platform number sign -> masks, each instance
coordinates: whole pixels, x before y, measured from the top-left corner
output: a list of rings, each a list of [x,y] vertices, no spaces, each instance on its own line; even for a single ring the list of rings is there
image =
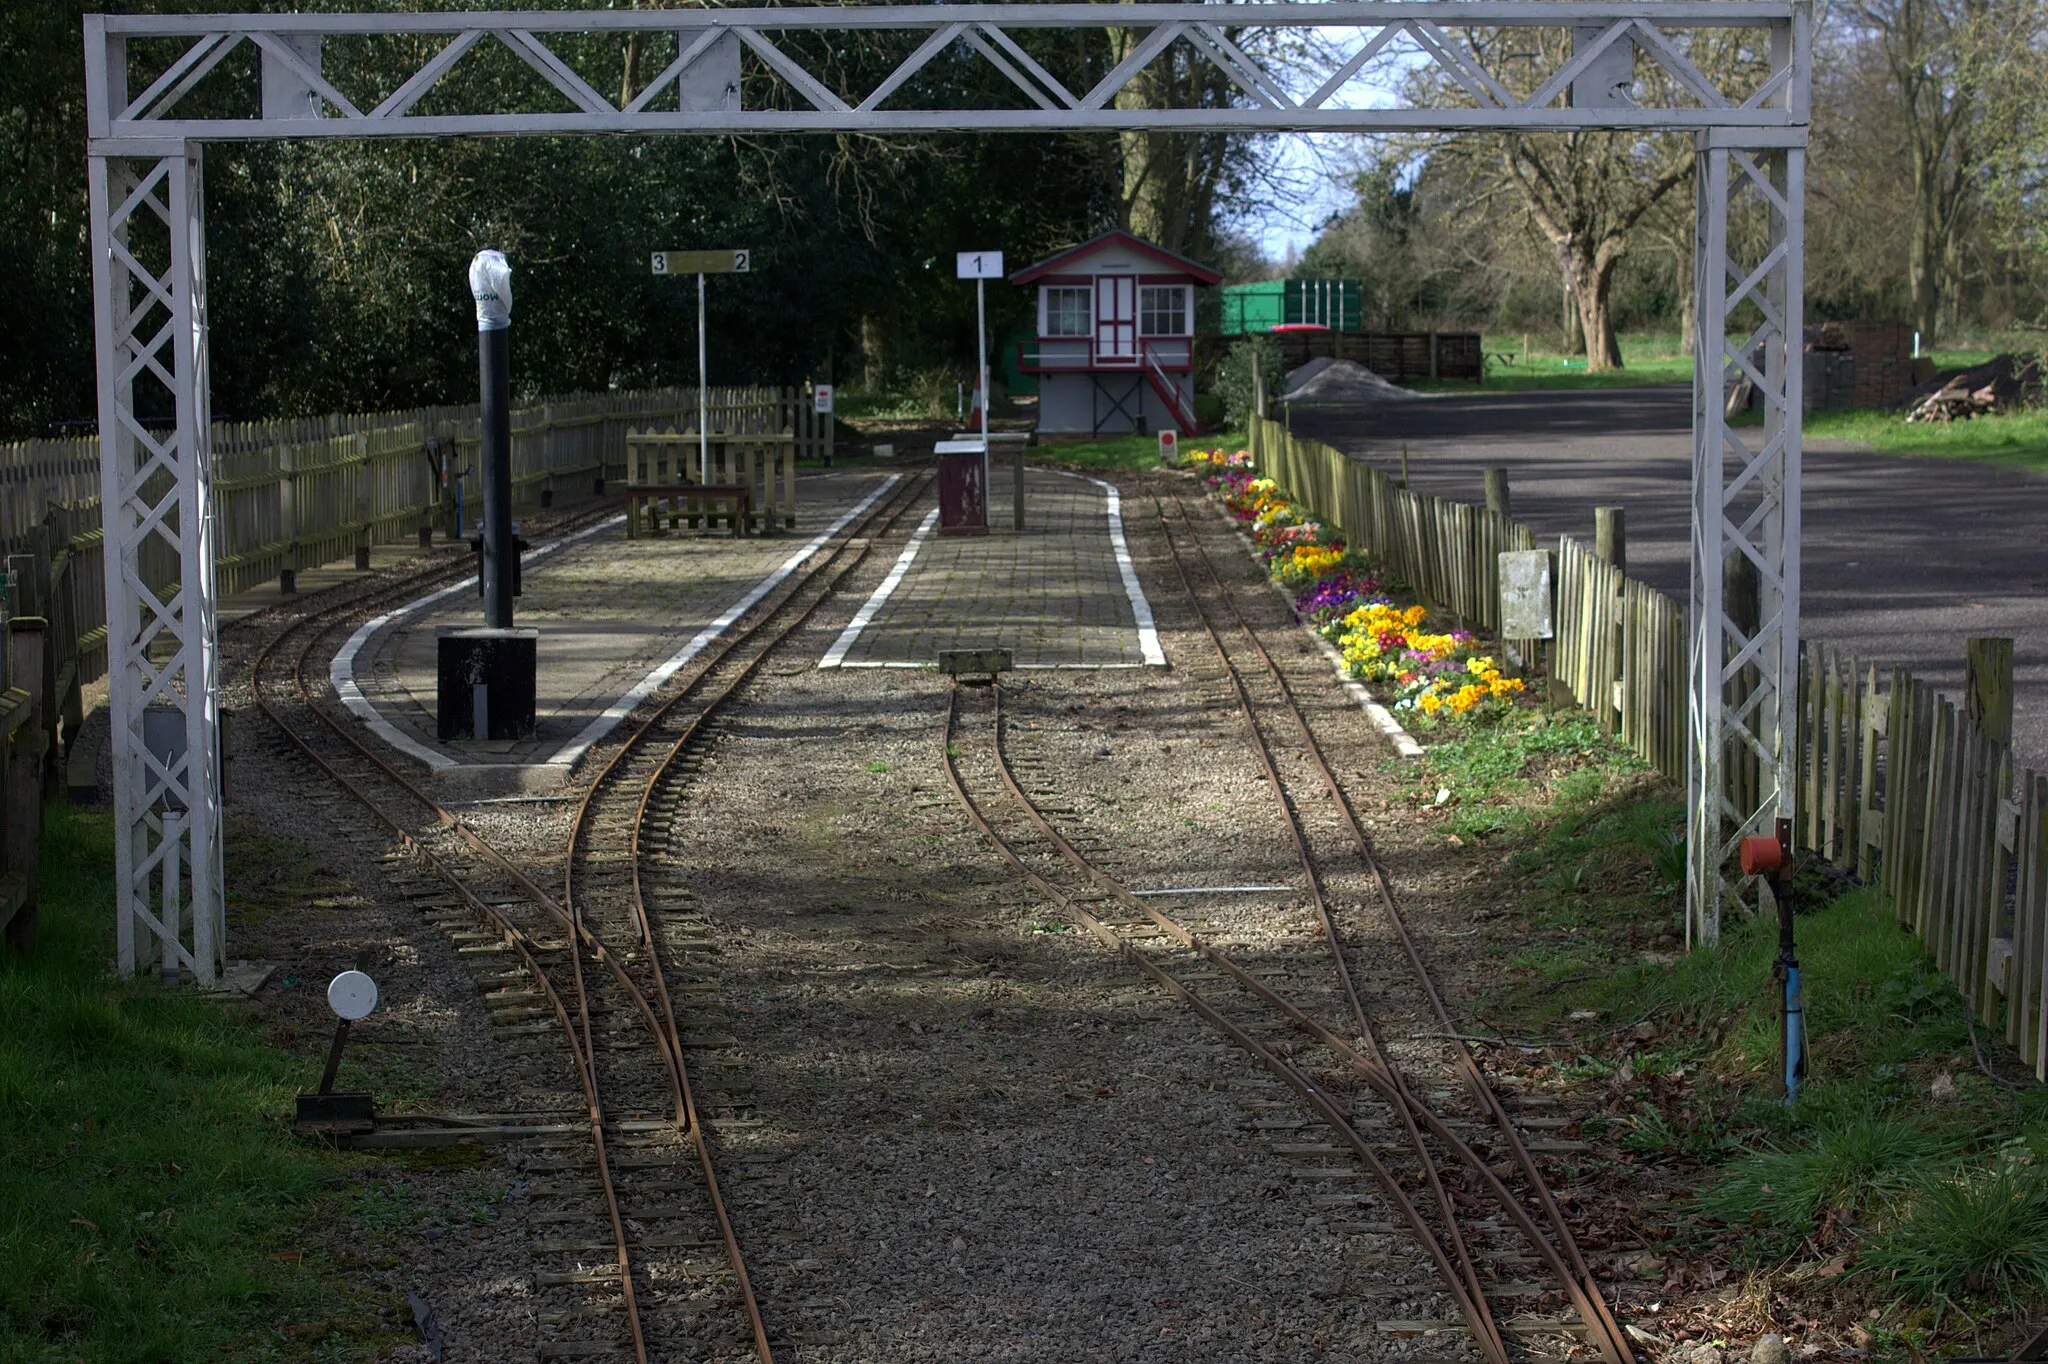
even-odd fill
[[[999,251],[965,251],[957,253],[957,264],[956,279],[1001,279],[1003,275],[1003,253]]]
[[[751,273],[751,249],[722,249],[701,251],[659,251],[651,254],[652,273],[658,276],[674,274],[704,274]]]

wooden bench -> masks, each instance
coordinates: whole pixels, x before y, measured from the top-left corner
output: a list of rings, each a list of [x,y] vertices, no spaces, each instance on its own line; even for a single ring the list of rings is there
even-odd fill
[[[647,510],[650,535],[664,534],[662,502],[672,503],[667,513],[671,524],[682,515],[694,529],[701,515],[704,529],[708,530],[715,519],[723,515],[734,537],[745,534],[751,515],[751,491],[743,485],[728,484],[679,483],[669,484],[628,486],[618,490],[627,500],[627,539],[638,538],[642,510]]]

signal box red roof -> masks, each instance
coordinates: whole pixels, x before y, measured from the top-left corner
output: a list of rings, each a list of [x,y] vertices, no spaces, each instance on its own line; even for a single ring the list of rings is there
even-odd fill
[[[1058,273],[1062,266],[1111,245],[1121,245],[1188,275],[1200,284],[1215,285],[1221,282],[1221,274],[1191,259],[1144,240],[1120,229],[1108,232],[1064,250],[1010,276],[1010,281],[1017,285],[1027,285],[1048,274]]]

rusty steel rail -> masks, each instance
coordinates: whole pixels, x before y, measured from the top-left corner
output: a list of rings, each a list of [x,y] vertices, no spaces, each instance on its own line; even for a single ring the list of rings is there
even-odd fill
[[[995,719],[997,768],[1006,788],[1031,822],[1063,858],[1128,909],[1138,913],[1231,978],[1234,983],[1286,1017],[1288,1023],[1337,1055],[1347,1068],[1390,1105],[1424,1128],[1484,1185],[1560,1283],[1584,1319],[1590,1307],[1582,1302],[1563,1259],[1492,1167],[1446,1124],[1445,1120],[1417,1098],[1396,1069],[1375,1047],[1370,1055],[1268,987],[1228,955],[1147,900],[1133,894],[1126,885],[1075,849],[1028,796],[1010,768],[1003,750],[1003,724],[998,693]],[[1492,1320],[1480,1288],[1461,1293],[1454,1284],[1453,1294],[1478,1335],[1477,1317]],[[1184,998],[1190,998],[1190,988],[1139,954],[1138,958],[1150,973]],[[1506,1351],[1496,1325],[1492,1341],[1481,1335],[1481,1348],[1490,1355]],[[1346,1116],[1337,1131],[1356,1149],[1361,1139]],[[1434,1166],[1420,1142],[1410,1139],[1426,1170]],[[1195,997],[1188,1001],[1214,1023],[1213,1013]],[[1441,1265],[1456,1263],[1453,1252],[1441,1252]],[[1219,1023],[1236,1041],[1240,1030]],[[1136,944],[1120,937],[1119,945],[1136,951]],[[1407,1197],[1397,1188],[1391,1191],[1397,1203]],[[1113,933],[1116,926],[1087,915]],[[1469,1282],[1465,1265],[1459,1265],[1459,1278]],[[1435,1233],[1423,1232],[1426,1251]],[[1065,904],[1076,909],[1070,897],[1057,896]]]
[[[1370,1170],[1431,1261],[1482,1353],[1495,1364],[1508,1359],[1506,1343],[1487,1304],[1476,1261],[1460,1235],[1454,1206],[1442,1196],[1436,1166],[1419,1133],[1423,1130],[1490,1195],[1561,1288],[1606,1364],[1634,1364],[1634,1356],[1546,1184],[1508,1114],[1461,1042],[1457,1069],[1502,1136],[1538,1210],[1533,1217],[1520,1196],[1445,1120],[1423,1103],[1380,1047],[1366,1019],[1314,856],[1246,683],[1189,577],[1183,552],[1161,508],[1158,517],[1182,585],[1235,695],[1250,745],[1272,792],[1307,880],[1344,1001],[1359,1031],[1356,1043],[1312,1017],[1077,850],[1035,804],[1010,768],[1005,750],[1001,687],[994,688],[993,749],[995,768],[1013,802],[1057,855],[1123,906],[1213,967],[1339,1059],[1346,1071],[1394,1108],[1442,1214],[1445,1232],[1441,1237],[1341,1107],[1288,1056],[1249,1035],[1121,930],[1028,865],[972,798],[955,762],[960,691],[949,692],[943,751],[948,780],[973,823],[1020,876],[1248,1053],[1310,1105]],[[1445,1034],[1455,1029],[1400,913],[1389,880],[1281,671],[1215,571],[1181,506],[1182,523],[1212,581],[1280,693],[1279,710],[1291,717],[1303,749],[1317,768],[1360,851],[1380,901],[1402,940],[1404,954]]]
[[[347,598],[292,621],[261,646],[248,668],[252,700],[297,748],[446,883],[456,898],[510,946],[538,985],[569,1042],[579,1087],[585,1095],[595,1160],[612,1232],[622,1300],[637,1364],[646,1364],[650,1357],[633,1285],[631,1250],[608,1155],[602,1095],[583,973],[584,952],[603,964],[654,1035],[681,1124],[685,1115],[707,1177],[707,1188],[740,1284],[746,1285],[745,1268],[687,1097],[679,1042],[663,984],[660,1013],[614,952],[568,905],[559,902],[464,821],[444,807],[356,732],[361,726],[322,705],[305,673],[308,659],[335,624],[375,604],[413,592],[424,583],[469,571],[466,558],[459,566],[444,565]],[[451,834],[514,885],[525,899],[570,935],[572,969],[566,994],[539,959],[537,943],[505,914],[475,893],[463,871],[428,847],[421,833],[391,812],[389,792],[381,798],[316,747],[264,693],[264,670],[288,640],[302,632],[310,633],[293,662],[291,679],[298,701],[358,760],[420,808],[435,833]],[[745,638],[751,638],[890,509],[876,508],[836,540],[832,553],[820,556],[793,588],[690,678],[663,709],[670,710]],[[773,1364],[757,1305],[748,1285],[744,1291],[761,1364]],[[802,613],[806,620],[830,589]],[[831,581],[835,588],[851,570],[851,565]],[[757,655],[745,672],[749,677],[761,659]]]
[[[654,793],[685,750],[702,734],[706,723],[751,680],[774,649],[803,626],[867,559],[875,537],[867,532],[880,520],[879,535],[892,530],[930,482],[906,479],[903,488],[865,518],[857,535],[841,539],[778,606],[726,641],[687,685],[639,723],[589,782],[573,819],[566,846],[562,900],[577,923],[582,924],[586,898],[578,893],[579,852],[589,842],[602,794],[623,788],[634,806],[628,832],[632,922],[652,978],[659,1008],[658,1039],[671,1058],[677,1124],[691,1144],[702,1173],[761,1364],[773,1364],[773,1350],[736,1231],[719,1190],[714,1157],[700,1119],[642,879],[642,838]],[[672,738],[662,728],[713,672],[773,623],[773,632],[723,686],[708,696]],[[794,616],[784,615],[792,601],[814,582],[823,582],[820,591]],[[627,761],[665,739],[645,774],[633,770]]]
[[[1387,1197],[1438,1270],[1448,1292],[1471,1327],[1490,1364],[1508,1364],[1506,1348],[1484,1302],[1467,1288],[1467,1275],[1401,1187],[1400,1180],[1356,1130],[1348,1116],[1313,1079],[1276,1050],[1260,1042],[1228,1020],[1183,981],[1152,960],[1129,939],[1024,862],[1010,842],[997,831],[967,789],[958,772],[955,749],[959,685],[951,687],[943,732],[942,755],[949,782],[971,821],[1019,875],[1102,942],[1183,1001],[1312,1106],[1372,1172]],[[1001,757],[997,761],[1014,796],[1020,792]],[[1210,948],[1209,959],[1228,963]],[[1036,815],[1036,807],[1024,798],[1026,810]],[[1153,913],[1133,896],[1136,907]],[[1162,915],[1154,920],[1167,927]]]
[[[1571,1270],[1564,1282],[1608,1364],[1633,1364],[1633,1351],[1582,1254],[1564,1216],[1534,1160],[1450,1016],[1410,932],[1386,870],[1282,672],[1222,580],[1192,524],[1184,501],[1176,495],[1173,500],[1182,526],[1212,584],[1283,699],[1283,708],[1297,730],[1302,750],[1312,760],[1374,886],[1378,900],[1396,930],[1401,949],[1470,1091],[1485,1108],[1537,1201]],[[1270,749],[1259,727],[1235,664],[1212,625],[1187,573],[1183,555],[1162,508],[1155,500],[1158,519],[1183,588],[1236,689],[1249,738],[1272,774]],[[1275,775],[1273,793],[1299,838],[1299,823]],[[1302,863],[1313,884],[1317,874],[1305,854]],[[1333,951],[1341,963],[1343,955],[1333,942]]]

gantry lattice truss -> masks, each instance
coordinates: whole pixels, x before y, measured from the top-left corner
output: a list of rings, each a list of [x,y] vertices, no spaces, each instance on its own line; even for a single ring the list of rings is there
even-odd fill
[[[1732,841],[1790,811],[1797,649],[1802,187],[1810,61],[1810,0],[1405,0],[1400,3],[993,4],[604,11],[88,16],[85,20],[91,211],[104,495],[121,970],[163,961],[212,982],[223,963],[218,692],[212,554],[201,143],[209,141],[475,135],[1210,131],[1241,133],[1602,130],[1691,133],[1698,163],[1696,379],[1689,917],[1697,940],[1714,940]],[[1709,76],[1687,54],[1701,30],[1746,30],[1756,57],[1741,82]],[[1212,64],[1237,93],[1175,107],[1157,102],[1214,82],[1162,82],[1133,97],[1137,76],[1157,60]],[[1756,449],[1739,440],[1723,419],[1724,381],[1746,373],[1761,394],[1766,418]],[[1015,93],[1007,104],[962,107],[944,73],[960,59],[984,61]],[[1765,600],[1754,627],[1723,609],[1722,564],[1733,553],[1754,562]],[[1046,35],[1110,32],[1116,64],[1080,81]],[[1483,60],[1484,38],[1540,32],[1513,89]],[[625,38],[639,34],[655,74],[625,102],[608,94]],[[851,89],[833,45],[855,33],[888,71]],[[1407,82],[1422,103],[1383,108],[1372,78],[1394,68],[1435,77]],[[502,77],[504,51],[533,73],[523,90]],[[467,80],[465,64],[496,59],[499,77]],[[1746,342],[1726,342],[1730,323],[1754,327]],[[1324,54],[1306,78],[1302,53]]]

